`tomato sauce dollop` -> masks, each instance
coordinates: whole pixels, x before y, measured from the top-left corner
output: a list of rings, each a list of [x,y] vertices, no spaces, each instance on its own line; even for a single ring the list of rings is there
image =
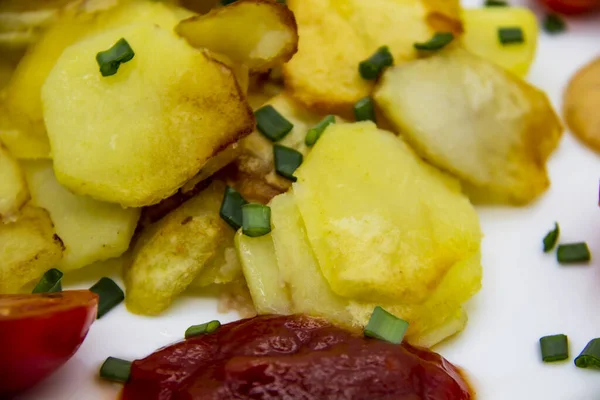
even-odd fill
[[[204,400],[239,399],[287,399],[418,400],[472,400],[469,387],[456,368],[441,356],[433,352],[413,347],[405,343],[398,345],[363,337],[335,326],[324,320],[300,315],[287,316],[261,316],[224,325],[214,333],[195,337],[166,347],[143,359],[133,362],[130,378],[124,389],[123,399],[200,399]]]

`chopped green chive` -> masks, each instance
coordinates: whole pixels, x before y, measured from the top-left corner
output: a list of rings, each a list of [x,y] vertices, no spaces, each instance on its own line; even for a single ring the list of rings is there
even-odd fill
[[[590,261],[591,257],[587,244],[584,242],[578,242],[580,243],[575,243],[559,245],[557,249],[557,259],[559,263],[564,264],[577,263]]]
[[[271,105],[267,105],[256,110],[254,114],[256,119],[257,127],[260,132],[269,139],[274,142],[281,140],[284,137],[293,129],[293,124],[291,123],[285,118]]]
[[[313,146],[317,141],[328,126],[335,123],[335,116],[331,115],[328,115],[313,127],[308,130],[305,140],[305,144],[308,146]]]
[[[271,211],[270,207],[260,204],[254,203],[250,203],[242,206],[243,218],[243,222],[242,231],[244,235],[251,237],[259,237],[268,234],[271,230]]]
[[[202,324],[190,326],[185,332],[185,338],[188,339],[197,336],[211,333],[217,330],[221,325],[218,320],[212,320],[212,321]]]
[[[566,30],[566,24],[562,18],[556,14],[547,14],[543,22],[543,27],[546,32],[551,34],[555,34],[560,33]]]
[[[95,293],[99,296],[99,298],[97,318],[100,318],[124,300],[124,293],[120,287],[111,279],[106,277],[103,277],[95,284],[89,290]]]
[[[125,39],[121,38],[108,50],[97,53],[96,58],[97,62],[100,67],[100,72],[104,77],[116,74],[121,64],[129,61],[134,57],[135,53]]]
[[[498,37],[501,44],[506,45],[524,43],[524,35],[522,29],[519,27],[503,27],[498,29]]]
[[[508,7],[509,5],[506,1],[500,0],[486,0],[484,4],[487,7]]]
[[[565,360],[569,357],[568,346],[568,339],[566,335],[562,334],[558,334],[556,335],[546,336],[539,339],[542,358],[543,362],[552,362]]]
[[[132,362],[125,360],[113,357],[108,357],[101,366],[100,371],[100,377],[110,381],[124,383],[128,381],[130,376],[131,370]]]
[[[554,248],[558,240],[560,232],[559,224],[555,222],[555,226],[553,230],[547,233],[543,240],[543,248],[544,252],[548,252]]]
[[[375,338],[399,345],[402,341],[409,324],[405,321],[388,312],[378,305],[374,310],[368,323],[364,330],[364,336]]]
[[[577,367],[582,368],[591,368],[600,369],[600,338],[595,338],[590,341],[586,346],[582,352],[575,358],[574,362]]]
[[[53,268],[44,273],[44,274],[40,280],[33,289],[32,293],[47,293],[58,292],[62,291],[61,281],[63,274],[59,269]]]
[[[275,169],[278,174],[294,182],[298,179],[293,175],[297,168],[302,164],[303,158],[302,154],[294,149],[281,145],[275,144],[273,148],[274,154]]]
[[[375,112],[374,105],[373,101],[371,97],[368,96],[361,99],[355,103],[354,108],[354,113],[356,121],[366,121],[370,120],[371,121],[376,122]]]
[[[241,194],[231,187],[227,186],[225,190],[220,210],[220,215],[222,219],[230,225],[233,229],[237,230],[243,225],[242,216],[242,206],[248,202],[243,198]]]
[[[453,41],[454,37],[453,33],[449,32],[436,32],[433,36],[429,41],[421,43],[415,43],[414,48],[418,50],[431,51],[439,50],[443,48]]]
[[[392,66],[394,62],[393,57],[389,50],[388,46],[382,46],[372,55],[367,59],[363,61],[359,64],[359,72],[362,78],[366,80],[375,80],[379,75],[385,67]]]

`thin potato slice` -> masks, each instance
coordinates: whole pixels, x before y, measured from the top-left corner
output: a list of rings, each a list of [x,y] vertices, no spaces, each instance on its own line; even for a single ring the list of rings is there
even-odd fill
[[[73,192],[130,207],[152,205],[171,195],[188,180],[198,173],[213,155],[251,132],[254,127],[253,115],[230,69],[213,59],[208,52],[195,50],[169,32],[151,24],[134,24],[124,28],[110,31],[79,42],[65,50],[51,72],[42,90],[45,119],[54,159],[54,166],[58,180]],[[110,48],[121,38],[126,38],[135,53],[133,60],[121,65],[117,74],[107,77],[101,76],[95,59],[97,52]]]
[[[396,65],[418,57],[412,44],[429,40],[436,31],[460,32],[459,0],[379,0],[375,1],[353,0],[290,0],[286,3],[296,16],[300,39],[298,52],[291,61],[283,66],[284,79],[293,96],[306,106],[328,112],[348,116],[354,103],[363,97],[369,95],[373,87],[373,82],[362,79],[358,71],[358,64],[373,54],[379,47],[387,45],[393,55]]]
[[[133,248],[132,260],[125,272],[126,302],[128,309],[134,313],[152,315],[158,314],[167,309],[177,295],[184,291],[212,260],[218,257],[220,252],[233,245],[234,230],[219,217],[219,210],[224,191],[224,185],[216,181],[200,194],[191,199],[159,221],[144,230]]]
[[[40,208],[26,205],[17,221],[6,224],[0,224],[0,293],[16,293],[25,285],[41,276],[44,272],[53,267],[59,262],[62,256],[63,248],[62,242],[55,232],[54,227],[47,212]]]
[[[564,95],[564,113],[565,119],[571,131],[583,142],[595,151],[600,152],[600,114],[598,114],[598,109],[600,105],[600,58],[597,58],[581,69],[577,73],[571,80]]]
[[[22,163],[30,189],[33,205],[44,208],[48,211],[55,226],[56,231],[64,243],[65,249],[63,258],[56,266],[63,271],[68,271],[80,268],[98,261],[120,256],[127,250],[137,224],[140,214],[140,210],[131,208],[125,209],[118,205],[98,201],[88,197],[73,194],[61,185],[57,181],[50,161],[29,161]]]
[[[256,310],[259,314],[275,314],[286,315],[292,312],[289,290],[280,275],[272,237],[271,234],[256,238],[252,238],[244,235],[239,230],[235,237],[235,241],[239,257],[243,268],[243,272]]]
[[[468,316],[462,307],[452,315],[444,322],[439,327],[431,328],[415,336],[410,336],[410,343],[413,345],[428,348],[430,348],[437,344],[461,331],[466,327],[468,320]]]
[[[388,69],[384,74],[374,96],[376,102],[396,131],[404,136],[420,156],[437,166],[454,174],[465,182],[476,200],[499,201],[520,204],[528,203],[546,190],[549,185],[545,163],[561,137],[562,127],[546,95],[541,91],[495,65],[462,49],[448,49],[428,58]]]
[[[296,22],[293,14],[286,6],[274,1],[266,0],[240,0],[225,7],[216,8],[204,15],[192,17],[179,23],[176,29],[177,33],[183,37],[193,46],[199,48],[206,48],[212,51],[226,55],[233,61],[240,64],[244,64],[253,72],[265,71],[290,59],[297,50],[298,42],[298,36]]]
[[[14,220],[17,216],[20,209],[29,198],[29,193],[23,173],[19,165],[4,147],[0,143],[0,221],[5,222]]]

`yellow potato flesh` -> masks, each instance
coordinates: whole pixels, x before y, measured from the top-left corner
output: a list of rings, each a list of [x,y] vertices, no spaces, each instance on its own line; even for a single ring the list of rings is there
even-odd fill
[[[151,22],[167,29],[173,28],[178,21],[174,14],[173,9],[160,2],[140,1],[128,1],[123,5],[101,13],[88,14],[65,11],[57,23],[45,32],[37,43],[30,48],[17,67],[6,89],[5,110],[0,110],[0,138],[17,158],[33,159],[50,157],[50,149],[42,114],[41,89],[48,75],[64,49],[86,36],[92,35],[105,30],[123,26],[136,22]]]
[[[20,209],[29,198],[29,193],[25,179],[20,167],[17,162],[5,148],[0,143],[0,222],[14,220],[17,216]]]
[[[32,199],[31,203],[48,211],[53,222],[57,233],[63,241],[65,249],[62,260],[56,266],[63,271],[68,271],[80,268],[98,261],[120,256],[127,250],[137,224],[140,214],[140,209],[125,209],[118,205],[98,201],[88,197],[75,195],[56,181],[51,161],[28,161],[22,163],[30,190]]]
[[[527,203],[543,192],[549,185],[545,163],[549,155],[557,145],[562,133],[561,124],[545,94],[541,91],[495,65],[462,49],[455,49],[441,52],[432,57],[392,68],[386,71],[374,96],[376,102],[396,131],[402,134],[420,156],[437,166],[454,174],[471,187],[475,199],[520,204]]]
[[[0,293],[17,293],[22,287],[30,282],[39,278],[44,272],[53,267],[59,262],[62,256],[63,247],[59,237],[55,233],[53,225],[47,212],[41,208],[25,205],[18,220],[14,222],[0,225]]]
[[[288,0],[287,5],[294,13],[297,21],[300,40],[297,54],[283,68],[285,82],[295,97],[308,107],[314,107],[346,116],[354,103],[371,92],[374,82],[365,80],[358,73],[358,64],[369,57],[381,46],[388,45],[396,64],[417,58],[417,53],[413,46],[415,42],[426,42],[437,31],[456,31],[460,29],[458,1],[436,2],[424,0],[378,0],[374,1],[352,0]],[[435,7],[442,5],[443,11]],[[441,15],[446,18],[434,18]]]
[[[462,43],[467,50],[512,72],[521,77],[526,76],[535,57],[539,28],[535,14],[527,8],[515,7],[485,7],[487,8],[467,9],[463,10],[464,33],[461,38]],[[520,27],[524,36],[524,42],[505,45],[501,43],[498,37],[498,29],[504,27]]]
[[[218,215],[225,186],[217,182],[210,186],[156,223],[146,228],[139,237],[133,249],[131,262],[125,272],[126,302],[128,309],[134,313],[152,315],[158,314],[166,309],[178,295],[186,289],[211,261],[218,257],[220,252],[228,246],[233,246],[234,231]]]
[[[292,308],[289,291],[280,275],[274,248],[273,240],[270,234],[256,238],[252,238],[244,235],[239,230],[235,237],[235,241],[240,261],[242,265],[243,271],[256,311],[260,314],[275,314],[286,315],[292,313]]]
[[[308,238],[331,289],[339,295],[359,300],[379,302],[422,303],[430,296],[453,265],[469,257],[479,249],[481,235],[477,215],[455,180],[419,159],[407,145],[392,134],[378,129],[371,122],[365,123],[331,125],[324,133],[315,147],[295,174],[299,180],[293,185],[298,205],[306,226]]]
[[[272,212],[272,223],[273,227],[272,236],[281,277],[289,289],[294,312],[323,317],[340,324],[348,324],[351,316],[346,309],[348,301],[337,295],[331,290],[321,271],[320,267],[306,238],[306,231],[303,225],[301,216],[295,203],[294,197],[289,193],[285,193],[274,198],[270,204]]]
[[[64,51],[49,76],[42,90],[45,120],[54,158],[54,167],[59,181],[75,193],[88,195],[97,199],[134,207],[154,204],[169,196],[200,171],[210,157],[250,132],[254,125],[253,116],[230,69],[212,59],[208,53],[196,50],[169,32],[150,24],[135,24],[124,28],[106,32],[77,43]],[[120,66],[117,74],[104,78],[99,72],[95,57],[97,53],[113,46],[121,38],[125,38],[135,52],[135,58]]]
[[[287,7],[274,1],[260,0],[240,0],[228,6],[214,9],[204,15],[192,17],[179,23],[176,29],[177,33],[183,37],[193,46],[199,48],[206,48],[212,51],[226,55],[235,63],[244,64],[249,67],[251,71],[264,71],[281,63],[289,60],[296,51],[298,42],[298,35],[293,14]]]

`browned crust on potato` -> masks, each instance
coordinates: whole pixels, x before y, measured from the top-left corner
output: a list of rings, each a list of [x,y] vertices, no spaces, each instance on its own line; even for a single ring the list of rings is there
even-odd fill
[[[598,109],[600,105],[600,58],[596,58],[578,71],[572,78],[564,94],[564,102],[563,111],[564,117],[568,126],[575,136],[594,151],[600,152],[600,114],[598,114]]]

